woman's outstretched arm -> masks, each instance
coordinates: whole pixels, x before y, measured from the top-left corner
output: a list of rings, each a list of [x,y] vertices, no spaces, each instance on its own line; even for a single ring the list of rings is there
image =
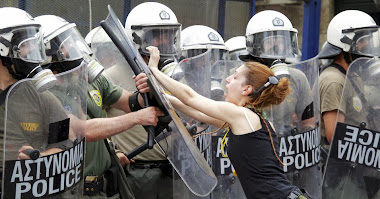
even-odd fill
[[[193,89],[188,86],[177,81],[169,77],[163,73],[157,68],[159,59],[159,50],[155,47],[150,46],[146,49],[150,51],[150,59],[148,64],[153,74],[160,84],[172,94],[179,99],[182,103],[199,111],[213,118],[229,123],[233,123],[236,118],[242,116],[242,112],[237,105],[227,102],[215,101],[198,94]],[[146,79],[137,80],[138,81],[145,81],[146,83]]]
[[[205,123],[218,127],[222,126],[224,123],[225,122],[211,117],[195,109],[184,104],[178,99],[175,97],[170,95],[166,95],[169,100],[176,110],[178,110],[190,117],[195,119],[201,122]]]

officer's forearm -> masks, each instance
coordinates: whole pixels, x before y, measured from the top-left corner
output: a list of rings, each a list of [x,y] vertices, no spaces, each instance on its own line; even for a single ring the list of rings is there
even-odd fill
[[[88,120],[87,119],[86,126],[86,141],[91,142],[92,142],[104,139],[112,136],[122,132],[140,123],[140,118],[138,117],[133,113],[127,113],[129,114],[124,114],[120,116],[108,118],[96,118]]]

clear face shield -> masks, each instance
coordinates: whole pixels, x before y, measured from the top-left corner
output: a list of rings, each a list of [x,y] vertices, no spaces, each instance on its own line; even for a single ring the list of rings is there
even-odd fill
[[[52,62],[71,61],[81,59],[85,56],[92,54],[92,52],[79,32],[76,27],[72,27],[50,40],[50,41],[47,45],[46,55],[52,57]]]
[[[40,33],[38,28],[34,27],[23,27],[25,28],[16,29],[12,31],[13,35],[11,41],[13,53],[13,58],[17,58],[22,60],[26,62],[37,63],[41,63],[46,57],[45,58],[44,48],[42,40],[42,34]]]
[[[246,49],[239,49],[241,50],[230,51],[229,54],[229,60],[236,60],[241,61],[239,57],[241,55],[245,55],[249,54]]]
[[[369,27],[357,29],[350,29],[342,30],[342,33],[352,34],[353,32],[354,36],[352,40],[345,36],[342,39],[342,43],[346,43],[351,45],[351,50],[350,48],[351,53],[355,54],[360,55],[371,57],[380,55],[380,38],[379,29],[379,26]]]
[[[37,89],[41,91],[45,90],[51,87],[56,83],[56,79],[50,70],[45,70],[41,68],[40,64],[45,58],[45,51],[42,38],[43,38],[41,33],[39,27],[21,27],[12,30],[9,34],[12,35],[10,42],[7,46],[8,46],[11,52],[10,53],[14,67],[13,75],[18,79],[31,78],[35,79],[33,82]]]
[[[97,77],[104,71],[104,67],[94,59],[89,56],[93,53],[88,46],[85,41],[76,28],[77,27],[72,27],[57,36],[50,41],[50,49],[48,49],[46,54],[52,58],[50,66],[47,66],[53,71],[59,73],[67,71],[84,64],[87,66],[89,75],[88,76],[88,82],[90,83],[94,82]]]
[[[213,64],[221,60],[227,60],[229,55],[228,51],[224,49],[214,48],[212,47],[214,46],[209,46],[211,53],[210,57],[212,65]],[[197,56],[204,53],[209,49],[205,48],[203,49],[195,49],[183,50],[182,53],[182,57],[184,58],[188,58]]]
[[[161,56],[168,56],[170,57],[177,56],[180,51],[180,40],[181,24],[175,25],[162,25],[140,26],[133,26],[131,27],[133,31],[141,31],[142,33],[140,37],[134,33],[133,35],[135,43],[140,44],[142,53],[149,55],[149,51],[145,48],[149,46],[154,46],[158,48]]]
[[[251,54],[256,57],[276,59],[277,58],[281,59],[290,58],[295,58],[300,56],[298,50],[297,33],[289,31],[281,30],[276,31],[272,31],[262,32],[254,34],[247,36],[247,46],[248,50],[252,52]]]

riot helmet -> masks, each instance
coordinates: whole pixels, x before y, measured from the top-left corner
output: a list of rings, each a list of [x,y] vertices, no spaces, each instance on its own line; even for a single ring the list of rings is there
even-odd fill
[[[246,38],[243,36],[237,36],[231,38],[225,42],[225,46],[228,48],[229,52],[229,59],[232,60],[240,60],[239,56],[248,54],[248,52],[246,48]]]
[[[67,22],[66,20],[58,16],[52,15],[43,15],[35,18],[41,25],[44,36],[43,40],[45,44],[46,56],[47,56],[46,61],[42,63],[44,67],[48,68],[55,72],[60,73],[73,69],[84,64],[88,66],[88,58],[92,53],[92,52],[79,32],[76,27],[76,24]]]
[[[227,60],[228,54],[228,50],[221,35],[216,31],[208,26],[200,25],[194,25],[184,29],[181,33],[181,50],[183,58],[187,58],[199,56],[209,50],[211,51],[210,55],[211,73],[211,98],[216,100],[224,96],[224,92],[221,85],[222,80],[217,71],[220,71],[220,67],[225,65],[218,63],[222,61]],[[190,70],[185,68],[182,70]],[[204,64],[203,62],[199,64]]]
[[[287,17],[281,13],[276,11],[270,10],[265,10],[254,15],[250,20],[247,26],[246,31],[246,45],[249,55],[241,56],[240,59],[246,60],[250,58],[265,64],[268,66],[271,66],[273,62],[278,59],[282,60],[285,62],[288,60],[293,60],[300,57],[298,46],[297,29],[293,28],[291,21]]]
[[[125,24],[125,29],[128,36],[133,42],[137,50],[139,50],[140,54],[149,56],[149,51],[145,48],[149,46],[154,46],[158,48],[160,52],[160,62],[163,62],[168,59],[174,60],[178,55],[180,51],[180,40],[181,24],[177,22],[177,17],[171,9],[161,3],[153,2],[146,2],[138,5],[132,9],[127,18]],[[163,66],[159,66],[160,70]]]
[[[85,38],[85,40],[88,45],[91,49],[93,53],[93,57],[98,59],[105,68],[108,68],[114,65],[116,60],[115,56],[120,54],[120,52],[111,39],[102,27],[98,26],[90,31]]]
[[[40,30],[41,26],[38,22],[35,21],[33,17],[26,12],[20,9],[11,7],[0,8],[0,19],[3,19],[0,24],[0,54],[3,65],[6,66],[10,74],[16,79],[20,80],[26,78],[35,78],[34,83],[37,89],[41,91],[49,88],[55,84],[56,79],[50,70],[43,70],[40,65],[40,64],[45,58],[44,46],[42,40],[42,34]]]
[[[228,51],[226,46],[222,37],[218,32],[211,28],[207,26],[201,25],[194,25],[184,29],[181,33],[181,47],[182,57],[187,58],[196,56],[201,54],[205,52],[209,49],[213,50],[212,51],[212,56],[211,58],[213,63],[219,60],[226,60],[228,55]]]
[[[318,56],[321,59],[325,59],[332,58],[342,52],[344,53],[344,57],[347,63],[350,63],[357,58],[364,56],[369,57],[378,56],[380,52],[379,46],[380,44],[379,38],[380,38],[379,32],[379,28],[371,16],[361,11],[355,10],[346,10],[336,15],[330,22],[327,31],[327,44],[321,51]],[[349,55],[351,58],[350,60]]]

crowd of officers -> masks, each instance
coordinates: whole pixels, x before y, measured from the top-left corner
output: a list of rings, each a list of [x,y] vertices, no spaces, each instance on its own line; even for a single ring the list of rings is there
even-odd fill
[[[142,126],[156,126],[163,112],[155,107],[144,108],[144,101],[142,96],[136,89],[135,83],[132,77],[124,78],[123,66],[117,65],[117,53],[95,47],[101,43],[103,47],[113,43],[104,37],[96,38],[101,28],[96,28],[88,34],[85,40],[76,29],[76,25],[54,15],[42,15],[34,18],[24,11],[16,8],[5,7],[0,9],[0,119],[0,129],[2,140],[0,150],[1,161],[33,158],[30,151],[38,150],[40,158],[67,150],[85,138],[85,156],[83,172],[84,179],[83,198],[173,198],[173,168],[157,144],[151,149],[143,152],[132,159],[128,159],[125,154],[147,141],[147,134]],[[181,59],[200,55],[210,48],[214,51],[211,58],[214,62],[222,60],[256,61],[272,68],[277,62],[288,64],[300,62],[300,52],[297,42],[297,31],[286,16],[276,11],[263,11],[252,17],[247,27],[246,35],[235,37],[226,42],[216,31],[206,26],[191,26],[181,32],[181,26],[172,10],[163,4],[151,2],[141,4],[132,9],[125,22],[125,30],[148,65],[149,58],[148,46],[156,46],[160,51],[161,59],[159,65],[160,70],[176,79],[170,68]],[[319,89],[321,122],[321,145],[327,154],[333,136],[336,122],[344,122],[346,110],[354,107],[341,107],[340,102],[344,86],[345,76],[350,64],[359,57],[374,57],[379,44],[378,27],[369,15],[361,11],[349,10],[337,14],[330,22],[327,34],[327,41],[317,58],[330,61],[321,71],[319,81]],[[302,95],[290,94],[285,101],[293,103],[287,111],[277,114],[268,111],[267,115],[272,115],[277,132],[284,132],[285,125],[277,125],[276,121],[292,124],[291,119],[307,123],[303,116],[304,108],[312,102],[312,91],[305,76],[290,68],[283,76],[291,75],[291,90],[303,91]],[[36,84],[19,86],[24,94],[21,103],[6,103],[7,94],[18,81],[30,78],[38,79]],[[67,138],[47,143],[45,134],[53,132],[50,124],[57,124],[62,131],[68,133]],[[88,74],[88,82],[73,79],[75,75],[69,77],[63,76],[77,67],[83,67],[93,72]],[[13,153],[4,152],[12,141],[11,133],[15,133],[14,137],[26,139],[15,141]],[[49,90],[52,85],[69,85],[65,91]],[[322,197],[301,184],[296,184],[315,198]],[[67,96],[75,96],[75,102],[68,100]],[[66,120],[70,120],[70,127],[63,125]],[[5,173],[4,167],[2,163],[0,172]],[[77,133],[81,127],[85,132]],[[37,138],[30,139],[29,134]]]

